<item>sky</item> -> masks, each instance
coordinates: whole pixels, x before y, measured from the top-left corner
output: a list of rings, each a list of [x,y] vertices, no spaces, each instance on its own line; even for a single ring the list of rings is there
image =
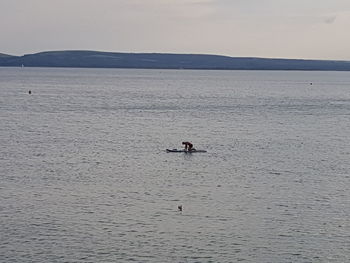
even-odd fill
[[[215,54],[236,57],[296,58],[309,59],[323,59],[350,60],[350,0],[0,0],[0,53],[20,55],[52,50],[91,50],[121,52],[138,52],[205,54]]]

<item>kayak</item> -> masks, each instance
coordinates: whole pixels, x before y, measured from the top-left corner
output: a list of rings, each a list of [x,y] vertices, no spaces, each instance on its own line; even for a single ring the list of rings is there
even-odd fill
[[[166,152],[169,152],[167,153],[171,152],[182,153],[180,152],[185,153],[205,153],[208,151],[204,150],[198,150],[194,149],[190,151],[189,151],[182,149],[166,149]]]

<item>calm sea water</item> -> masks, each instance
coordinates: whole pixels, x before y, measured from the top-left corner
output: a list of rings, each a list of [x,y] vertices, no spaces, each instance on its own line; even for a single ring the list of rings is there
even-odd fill
[[[274,262],[350,262],[350,73],[341,72],[204,71],[0,68],[0,262]],[[165,148],[180,148],[183,140],[192,141],[196,149],[206,149],[208,153],[165,153]],[[179,212],[177,206],[183,205],[183,211]]]

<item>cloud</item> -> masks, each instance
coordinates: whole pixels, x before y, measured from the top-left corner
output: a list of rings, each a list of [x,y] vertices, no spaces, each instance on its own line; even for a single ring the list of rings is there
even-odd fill
[[[326,24],[333,24],[335,21],[337,17],[335,14],[334,16],[330,16],[325,18],[324,21]]]

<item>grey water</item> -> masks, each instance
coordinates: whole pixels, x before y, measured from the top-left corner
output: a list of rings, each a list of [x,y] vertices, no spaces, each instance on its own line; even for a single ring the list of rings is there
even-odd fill
[[[350,262],[350,72],[244,71],[135,70],[111,69],[0,68],[0,262],[273,262]],[[192,141],[195,147],[208,153],[166,153],[165,148],[180,148],[183,140]],[[178,211],[179,204],[183,206],[183,212]]]

